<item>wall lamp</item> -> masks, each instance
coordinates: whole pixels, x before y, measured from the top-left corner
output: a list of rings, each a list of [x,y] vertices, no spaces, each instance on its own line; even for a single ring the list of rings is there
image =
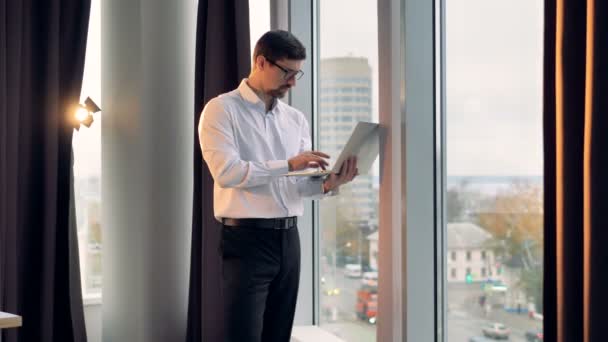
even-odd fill
[[[94,120],[93,114],[101,111],[101,108],[88,96],[82,105],[81,103],[76,111],[75,116],[79,123],[87,127],[90,127]],[[81,125],[75,127],[78,131]]]

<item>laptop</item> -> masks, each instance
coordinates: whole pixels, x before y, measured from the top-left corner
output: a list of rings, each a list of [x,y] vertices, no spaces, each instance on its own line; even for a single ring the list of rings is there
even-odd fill
[[[379,124],[367,122],[358,122],[355,128],[351,134],[347,142],[344,146],[338,158],[331,169],[322,170],[318,169],[309,169],[289,172],[283,176],[302,177],[320,177],[328,175],[331,173],[339,173],[342,164],[349,156],[357,156],[357,167],[360,175],[368,173],[377,157],[379,153],[379,133],[380,131]]]

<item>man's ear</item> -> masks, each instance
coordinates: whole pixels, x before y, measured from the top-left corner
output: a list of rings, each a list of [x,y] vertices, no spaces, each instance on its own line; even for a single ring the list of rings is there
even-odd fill
[[[255,64],[256,68],[259,70],[264,70],[264,69],[266,65],[266,60],[263,55],[259,55],[256,57]]]

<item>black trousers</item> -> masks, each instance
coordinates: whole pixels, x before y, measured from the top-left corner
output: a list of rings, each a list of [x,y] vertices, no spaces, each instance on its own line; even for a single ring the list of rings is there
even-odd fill
[[[297,227],[279,230],[240,226],[223,226],[220,252],[223,260],[222,273],[222,285],[224,306],[225,342],[290,342],[298,291],[300,268],[300,243]]]

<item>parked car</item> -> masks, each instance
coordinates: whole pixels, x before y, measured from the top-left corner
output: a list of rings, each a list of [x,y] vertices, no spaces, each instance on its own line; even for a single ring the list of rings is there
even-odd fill
[[[534,320],[543,321],[544,317],[542,316],[544,315],[533,311],[531,311],[528,313],[530,318]]]
[[[509,329],[505,328],[507,327],[501,323],[494,322],[496,323],[491,323],[483,328],[482,331],[484,336],[492,338],[501,339],[508,339],[510,334],[510,333]]]
[[[361,277],[362,273],[362,269],[360,264],[346,264],[345,267],[344,272],[345,276],[352,278],[357,278]]]
[[[362,285],[375,286],[377,286],[378,277],[378,273],[375,271],[368,271],[370,272],[365,272],[363,273],[361,281]]]
[[[528,331],[525,333],[526,341],[531,342],[542,342],[544,341],[542,328],[537,330]]]

